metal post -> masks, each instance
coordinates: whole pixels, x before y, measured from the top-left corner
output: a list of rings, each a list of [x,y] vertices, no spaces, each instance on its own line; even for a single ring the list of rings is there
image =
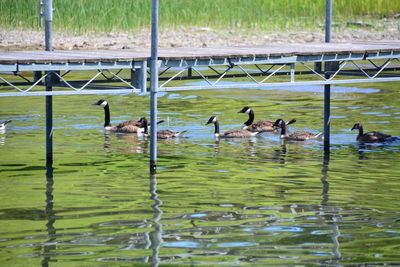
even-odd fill
[[[52,51],[52,23],[53,13],[52,0],[45,0],[44,14],[45,16],[45,50],[48,51]]]
[[[295,82],[295,64],[293,63],[294,64],[290,64],[290,82],[293,82],[291,83]]]
[[[329,153],[330,147],[330,104],[331,86],[330,84],[326,84],[325,86],[324,84],[324,149],[325,153]],[[332,0],[326,0],[326,21],[325,38],[325,42],[328,43],[331,41],[331,35],[332,13]],[[325,72],[326,72],[330,70],[330,65],[328,61],[326,64],[325,62]],[[325,74],[325,78],[329,79],[330,75],[329,74]]]
[[[324,147],[326,152],[329,151],[330,141],[330,100],[331,90],[331,86],[330,84],[326,84],[325,86],[324,84]],[[329,78],[329,75],[324,76]],[[327,69],[324,70],[327,71]]]
[[[152,11],[151,44],[151,51],[150,66],[151,70],[150,85],[150,106],[151,118],[150,127],[151,125],[150,134],[150,172],[154,174],[156,170],[157,152],[157,101],[158,79],[158,0],[152,0]]]
[[[331,34],[332,16],[332,0],[326,0],[326,12],[325,35],[325,42],[327,43],[331,42]]]
[[[146,92],[147,88],[147,61],[143,61],[141,62],[140,63],[140,68],[138,69],[132,69],[131,72],[131,84],[136,88],[140,89],[142,93]]]
[[[42,72],[40,71],[34,71],[33,74],[33,81],[36,82],[42,78]]]
[[[53,126],[52,107],[52,96],[46,96],[46,101],[45,99],[46,105],[46,166],[52,166],[53,162],[53,131],[52,124]],[[45,0],[44,4],[45,4],[44,10],[45,18],[45,51],[52,51],[52,15],[53,9],[52,4],[52,0]],[[46,77],[46,91],[52,91],[52,76],[51,74]]]
[[[50,167],[52,166],[53,162],[53,124],[52,103],[52,96],[45,96],[46,110],[46,165]],[[51,78],[51,73],[50,75],[46,77],[46,91],[52,91]]]

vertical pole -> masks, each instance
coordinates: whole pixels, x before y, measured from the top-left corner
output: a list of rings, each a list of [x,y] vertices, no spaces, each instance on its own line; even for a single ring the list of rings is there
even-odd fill
[[[52,100],[52,96],[46,96],[46,138],[46,164],[48,167],[53,165],[53,127]],[[53,9],[52,4],[52,0],[45,0],[44,15],[45,13],[45,51],[52,51],[52,15]],[[46,78],[46,91],[52,91],[52,78],[51,72]]]
[[[52,0],[45,0],[44,14],[45,16],[45,50],[48,51],[52,51],[52,22],[53,14]]]
[[[295,80],[295,64],[293,63],[291,64],[290,65],[290,82],[294,82]]]
[[[34,71],[33,74],[33,81],[36,82],[42,78],[42,72],[40,71]]]
[[[329,153],[330,147],[330,105],[331,85],[329,84],[325,84],[324,87],[324,149],[325,153]],[[331,41],[331,35],[332,13],[332,0],[326,0],[326,21],[325,38],[325,42],[328,43]],[[325,72],[329,71],[330,69],[330,62],[326,62],[325,65]],[[330,75],[326,73],[324,78],[329,79]]]
[[[52,96],[46,96],[46,166],[51,167],[53,163],[53,127],[52,100]],[[51,78],[45,77],[47,78],[46,87],[46,91],[52,91],[52,86],[48,83],[50,79]]]
[[[325,42],[327,43],[331,42],[331,35],[332,17],[332,0],[326,0],[326,15],[325,32]]]
[[[150,131],[150,172],[154,174],[156,170],[157,152],[157,101],[158,79],[158,0],[152,0],[152,9],[151,44],[151,51],[150,66],[151,70],[150,85],[150,109],[151,114]]]
[[[135,88],[140,89],[142,93],[145,93],[147,90],[147,86],[146,88],[147,82],[147,61],[143,61],[138,64],[140,64],[140,68],[136,69],[131,69],[131,83]]]

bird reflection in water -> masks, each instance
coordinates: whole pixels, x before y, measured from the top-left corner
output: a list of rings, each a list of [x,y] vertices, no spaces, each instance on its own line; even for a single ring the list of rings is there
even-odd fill
[[[287,154],[287,141],[281,139],[279,148],[275,149],[274,148],[275,153],[275,157],[274,158],[278,159],[279,163],[283,165],[284,163],[285,165]]]
[[[241,154],[242,154],[247,157],[254,157],[259,156],[259,153],[257,153],[256,148],[257,148],[255,145],[257,141],[257,137],[251,137],[247,138],[228,138],[230,139],[215,138],[215,139],[214,143],[209,145],[210,146],[214,149],[213,155],[214,157],[218,157],[221,152],[221,145],[224,146],[229,149],[228,146],[230,144],[240,143],[240,150],[235,151],[239,158]],[[222,139],[222,144],[221,142]]]
[[[7,120],[5,121],[0,123],[0,145],[4,145],[5,143],[6,137],[5,133],[6,135],[6,125],[8,124],[13,120]]]
[[[123,147],[124,152],[135,153],[140,154],[144,153],[148,153],[149,149],[148,147],[149,141],[147,138],[139,137],[135,134],[124,134],[109,132],[105,132],[104,135],[104,143],[103,147],[105,151],[109,153],[113,152],[113,139],[117,139],[116,142],[117,144],[118,140],[123,140],[125,141]],[[116,145],[115,143],[114,148],[115,150]]]
[[[376,153],[369,153],[370,152],[382,151],[383,150],[392,149],[396,142],[393,142],[389,143],[359,143],[353,148],[357,149],[358,154],[359,164],[363,164],[367,162],[364,160],[369,160],[373,158],[371,156],[376,156]],[[367,156],[370,154],[370,158]]]

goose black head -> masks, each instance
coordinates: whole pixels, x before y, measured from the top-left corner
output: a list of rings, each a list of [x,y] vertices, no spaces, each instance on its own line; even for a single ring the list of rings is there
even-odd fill
[[[251,107],[245,106],[247,107],[243,107],[238,113],[243,113],[247,114],[250,113],[251,109],[252,111]]]
[[[141,117],[138,121],[143,123],[146,122],[147,124],[147,119],[145,117]]]
[[[274,122],[273,126],[276,127],[280,127],[281,128],[285,123],[282,119],[278,119]]]
[[[102,99],[100,99],[100,100],[94,103],[93,104],[93,105],[97,105],[103,107],[107,106],[108,102],[106,100]]]
[[[206,125],[213,123],[215,123],[217,120],[217,116],[211,116],[207,122]]]
[[[359,123],[355,123],[351,129],[351,130],[360,129],[361,128],[361,124]]]

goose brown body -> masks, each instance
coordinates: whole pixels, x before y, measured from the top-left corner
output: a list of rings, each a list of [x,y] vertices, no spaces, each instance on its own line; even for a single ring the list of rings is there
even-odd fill
[[[178,132],[167,129],[164,130],[161,130],[157,131],[157,138],[160,139],[164,139],[175,138],[180,136],[184,133],[188,131],[186,130]],[[144,136],[149,136],[148,129],[149,128],[147,119],[144,117],[142,117],[139,121],[143,123],[144,129]]]
[[[390,135],[384,134],[380,132],[375,131],[364,133],[363,126],[359,123],[355,123],[351,130],[359,129],[359,132],[356,140],[362,143],[384,142],[389,141],[393,141],[399,139],[396,137],[394,137]]]
[[[281,132],[280,135],[281,139],[297,141],[304,141],[312,139],[316,139],[320,137],[323,134],[321,133],[316,134],[306,131],[298,131],[288,134],[286,132],[286,123],[281,119],[279,119],[275,121],[274,126],[281,128]]]
[[[105,130],[110,131],[122,133],[132,133],[143,134],[144,130],[144,126],[143,121],[139,120],[131,120],[125,121],[120,123],[115,126],[112,126],[110,122],[110,109],[109,104],[106,100],[102,99],[100,99],[100,100],[93,104],[93,105],[97,105],[102,107],[104,108],[105,120],[104,126]],[[156,123],[158,124],[162,122],[164,121],[162,120]]]
[[[272,131],[273,131],[278,128],[273,126],[274,122],[275,121],[269,120],[260,120],[256,122],[255,122],[248,126],[244,126],[243,129],[253,132]]]
[[[247,107],[242,108],[238,113],[244,113],[249,115],[249,117],[247,121],[243,124],[242,128],[251,132],[264,132],[273,131],[280,127],[274,126],[275,120],[261,120],[254,122],[255,115],[254,112],[251,107]],[[297,121],[293,119],[292,118],[286,125],[292,124],[293,123]]]
[[[221,134],[219,128],[219,122],[217,117],[212,115],[206,124],[207,125],[213,123],[215,128],[214,133],[214,134],[216,137],[227,138],[236,138],[251,137],[256,135],[260,133],[261,132],[252,132],[245,129],[235,129],[229,130]]]

